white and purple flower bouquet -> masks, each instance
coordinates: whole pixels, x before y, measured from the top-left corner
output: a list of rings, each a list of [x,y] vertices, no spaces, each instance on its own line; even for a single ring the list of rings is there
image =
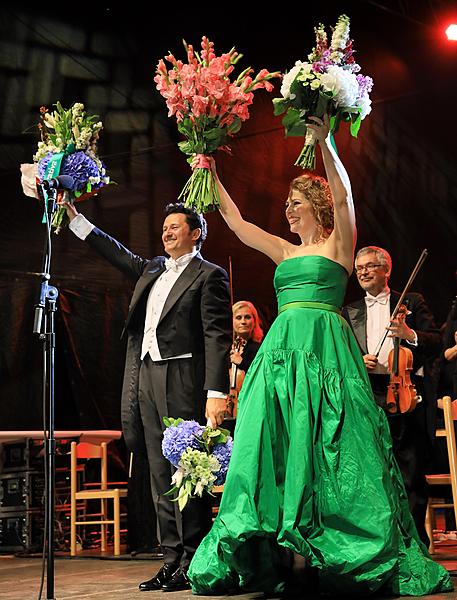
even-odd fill
[[[281,97],[273,99],[275,116],[286,112],[282,122],[285,128],[286,136],[305,136],[305,144],[295,164],[305,169],[315,169],[315,142],[314,133],[307,129],[307,121],[310,116],[322,118],[325,113],[329,113],[331,133],[336,132],[341,121],[350,122],[350,131],[353,136],[357,137],[361,122],[371,111],[371,101],[369,96],[374,82],[371,77],[360,74],[360,67],[354,60],[353,41],[349,38],[350,20],[346,15],[341,15],[333,31],[330,44],[323,23],[315,27],[316,45],[308,56],[307,62],[297,61],[290,71],[284,75],[281,90]]]
[[[163,436],[162,447],[163,454],[177,469],[170,482],[174,485],[168,494],[177,492],[178,508],[182,511],[190,498],[197,496],[201,497],[204,491],[210,494],[215,486],[224,484],[227,473],[233,444],[233,440],[229,431],[221,428],[215,429],[209,426],[203,426],[193,420],[174,419],[167,417],[163,419],[166,426]]]
[[[41,121],[38,126],[41,133],[41,139],[38,143],[38,148],[33,158],[34,163],[21,165],[23,190],[25,194],[34,197],[38,197],[36,184],[63,175],[71,177],[72,185],[65,193],[65,199],[71,202],[82,201],[97,193],[102,186],[110,183],[104,164],[97,155],[97,143],[100,132],[103,126],[97,115],[87,115],[82,104],[77,102],[69,109],[64,109],[58,101],[55,105],[56,110],[52,113],[45,107],[40,107]],[[52,224],[58,230],[63,224],[66,213],[64,207],[59,207],[53,217]],[[59,202],[63,197],[58,197]]]

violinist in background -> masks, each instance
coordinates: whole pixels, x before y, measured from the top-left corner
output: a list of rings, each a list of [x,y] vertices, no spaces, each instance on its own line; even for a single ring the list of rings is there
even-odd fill
[[[422,295],[415,293],[407,293],[404,302],[407,308],[406,318],[391,321],[390,317],[401,294],[390,290],[388,284],[392,268],[392,259],[387,251],[374,245],[360,249],[355,258],[355,271],[360,286],[366,293],[365,298],[347,305],[342,312],[353,331],[361,349],[376,402],[386,410],[393,442],[393,451],[402,473],[412,514],[422,541],[428,546],[429,542],[425,529],[425,517],[428,495],[425,476],[432,454],[431,449],[434,438],[436,418],[436,382],[433,373],[433,364],[440,350],[440,336],[432,315]],[[411,379],[421,400],[412,412],[391,414],[386,409],[387,392],[391,377],[388,367],[388,356],[393,347],[393,337],[399,338],[400,344],[412,350],[413,365]],[[387,327],[389,334],[379,351],[379,346]]]
[[[232,306],[233,338],[233,342],[230,353],[231,368],[230,369],[230,393],[227,404],[228,412],[232,417],[236,417],[238,395],[246,373],[257,353],[264,335],[260,318],[257,310],[253,304],[248,301],[242,300],[237,302]]]

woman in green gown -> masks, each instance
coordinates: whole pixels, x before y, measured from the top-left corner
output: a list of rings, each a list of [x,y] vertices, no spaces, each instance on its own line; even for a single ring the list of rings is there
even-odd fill
[[[234,447],[217,519],[195,554],[188,573],[194,593],[212,595],[238,590],[277,593],[285,586],[281,559],[286,548],[303,556],[310,567],[318,568],[320,591],[364,597],[379,591],[403,595],[421,595],[453,589],[447,571],[432,560],[418,537],[409,509],[402,479],[392,453],[389,430],[384,412],[375,404],[361,355],[352,333],[340,313],[349,274],[352,270],[356,234],[354,210],[348,175],[330,143],[328,119],[314,119],[310,126],[319,142],[328,181],[306,174],[292,181],[285,212],[292,232],[299,235],[301,244],[294,245],[245,221],[219,180],[220,211],[227,224],[245,244],[266,254],[278,265],[274,277],[279,313],[250,367],[240,395]]]

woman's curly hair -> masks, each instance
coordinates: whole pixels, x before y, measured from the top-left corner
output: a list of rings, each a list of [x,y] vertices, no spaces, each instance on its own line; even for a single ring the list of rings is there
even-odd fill
[[[294,189],[304,195],[305,199],[310,202],[317,222],[322,230],[322,237],[328,237],[334,228],[334,210],[332,197],[328,182],[322,177],[309,173],[307,173],[293,179],[290,185],[289,194],[289,199]]]

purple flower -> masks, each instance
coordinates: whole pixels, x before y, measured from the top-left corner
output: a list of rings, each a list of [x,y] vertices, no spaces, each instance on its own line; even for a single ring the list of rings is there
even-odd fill
[[[359,89],[358,96],[358,97],[362,97],[363,95],[368,94],[372,91],[373,85],[373,80],[370,76],[358,75],[356,77],[358,84]]]
[[[67,175],[73,177],[74,183],[71,191],[80,191],[85,190],[90,177],[100,178],[101,174],[95,162],[86,154],[82,151],[78,151],[64,156],[61,164],[60,175]],[[47,167],[53,154],[49,153],[38,163],[38,171],[40,180],[44,179]],[[92,185],[99,188],[103,183]]]
[[[230,458],[232,453],[233,441],[232,437],[228,437],[226,443],[220,443],[214,446],[212,453],[212,455],[216,457],[222,467],[219,470],[216,474],[217,478],[214,485],[222,485],[225,481],[226,475],[228,470]]]
[[[177,468],[182,454],[187,448],[200,449],[201,446],[197,438],[201,436],[205,428],[195,421],[192,420],[183,421],[177,425],[173,425],[166,428],[163,435],[162,448],[162,454]]]

